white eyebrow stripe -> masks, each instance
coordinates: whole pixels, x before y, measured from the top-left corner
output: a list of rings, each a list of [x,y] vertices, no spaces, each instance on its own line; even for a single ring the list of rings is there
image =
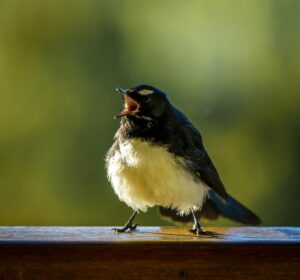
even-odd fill
[[[139,91],[138,91],[140,95],[148,95],[153,93],[155,91],[147,89],[143,89]]]

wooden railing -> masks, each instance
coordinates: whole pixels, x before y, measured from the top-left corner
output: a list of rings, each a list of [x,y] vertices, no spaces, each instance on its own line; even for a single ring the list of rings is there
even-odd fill
[[[207,234],[200,236],[194,236],[187,234],[186,229],[181,228],[157,227],[141,227],[136,232],[120,234],[116,234],[108,227],[0,227],[0,279],[136,279],[260,279],[300,279],[300,228],[284,227],[273,228],[257,227],[229,228],[206,228]]]

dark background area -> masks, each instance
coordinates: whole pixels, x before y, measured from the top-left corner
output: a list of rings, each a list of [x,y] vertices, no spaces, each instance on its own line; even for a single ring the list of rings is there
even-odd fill
[[[117,86],[126,88],[142,83],[151,84],[164,90],[175,105],[183,111],[202,132],[205,145],[217,167],[229,193],[254,210],[263,220],[265,225],[300,225],[299,213],[300,119],[300,30],[300,1],[238,1],[90,1],[0,1],[0,225],[110,225],[123,224],[132,211],[116,197],[106,178],[104,158],[119,122],[112,117],[121,109],[121,100],[114,90]],[[143,225],[161,225],[167,223],[159,219],[156,210],[152,209],[136,220]],[[215,225],[234,225],[229,221],[220,219]]]

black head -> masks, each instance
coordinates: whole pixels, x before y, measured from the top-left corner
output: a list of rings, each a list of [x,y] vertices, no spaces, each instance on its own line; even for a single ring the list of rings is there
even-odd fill
[[[138,86],[124,90],[118,87],[117,89],[122,95],[124,103],[124,109],[115,117],[127,117],[141,119],[151,120],[159,118],[162,116],[168,107],[169,103],[168,99],[165,93],[154,87],[147,85],[138,85]]]

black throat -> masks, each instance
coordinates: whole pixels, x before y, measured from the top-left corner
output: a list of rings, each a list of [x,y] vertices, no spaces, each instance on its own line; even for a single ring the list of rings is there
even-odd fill
[[[165,142],[169,130],[167,127],[165,118],[155,119],[146,118],[134,116],[127,116],[122,119],[120,127],[118,132],[118,136],[125,140],[133,138],[138,138],[142,140],[160,143]]]

